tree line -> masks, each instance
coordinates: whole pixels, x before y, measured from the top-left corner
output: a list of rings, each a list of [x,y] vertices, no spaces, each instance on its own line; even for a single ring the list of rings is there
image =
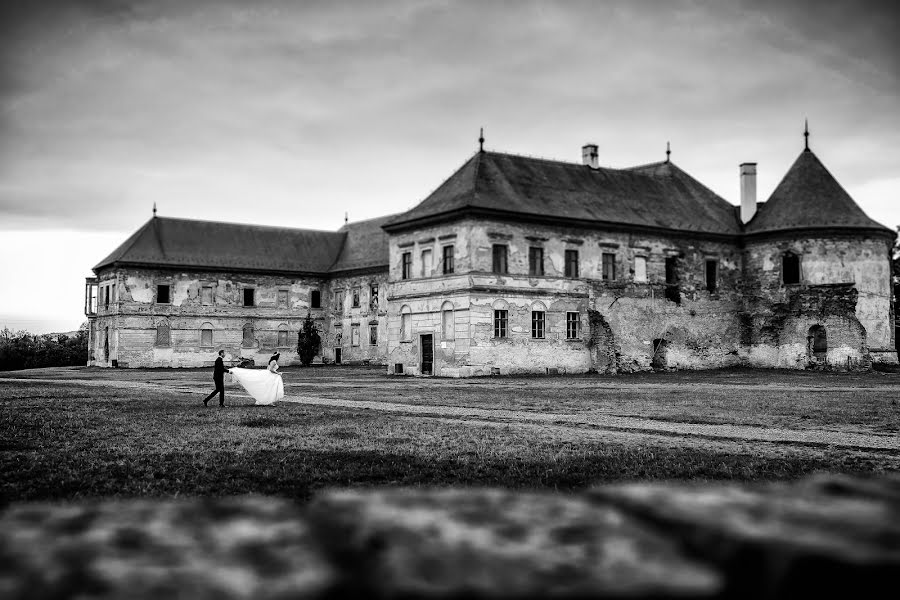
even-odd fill
[[[0,371],[4,371],[43,367],[66,366],[83,366],[87,364],[88,348],[88,336],[87,323],[84,323],[74,336],[63,334],[32,334],[26,331],[14,332],[8,328],[0,329]]]

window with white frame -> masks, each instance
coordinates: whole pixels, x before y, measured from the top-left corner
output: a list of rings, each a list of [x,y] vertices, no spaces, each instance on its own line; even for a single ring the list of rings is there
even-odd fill
[[[360,329],[359,325],[351,325],[351,346],[360,346]]]
[[[580,327],[581,325],[579,312],[566,312],[566,338],[571,340],[580,338]]]
[[[508,333],[508,310],[502,309],[494,309],[494,338],[506,338]]]
[[[545,339],[545,311],[541,310],[532,310],[532,339]]]
[[[401,341],[411,341],[412,337],[411,318],[411,311],[410,306],[406,305],[401,308]]]
[[[424,249],[421,254],[422,264],[422,270],[421,277],[430,277],[432,274],[432,249]]]
[[[634,261],[634,282],[647,282],[647,262],[646,257],[640,256],[635,256]]]
[[[455,320],[453,306],[450,302],[445,302],[442,307],[442,339],[447,340],[451,340],[455,338]]]

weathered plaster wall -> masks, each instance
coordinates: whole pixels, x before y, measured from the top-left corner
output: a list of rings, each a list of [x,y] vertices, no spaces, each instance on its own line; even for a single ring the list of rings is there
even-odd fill
[[[199,272],[179,272],[144,269],[118,269],[99,274],[100,282],[115,281],[115,303],[99,302],[93,351],[94,363],[99,366],[111,366],[114,359],[119,366],[197,367],[210,365],[219,349],[226,349],[226,359],[250,358],[263,365],[276,349],[282,354],[281,360],[284,365],[295,361],[297,333],[309,309],[309,296],[312,289],[325,290],[325,281],[313,278],[293,278],[281,276]],[[167,323],[170,328],[170,345],[157,345],[157,327]],[[158,284],[170,285],[170,303],[157,303]],[[255,306],[243,307],[243,290],[249,287],[255,289]],[[212,345],[205,347],[201,344],[201,331],[205,326],[213,328]],[[108,325],[111,332],[110,351],[107,356],[102,352],[104,331]],[[253,327],[253,341],[248,345],[243,343],[243,329],[246,324]],[[278,330],[287,330],[287,344],[278,344]],[[212,287],[211,301],[204,302],[203,287]],[[279,305],[278,291],[287,291],[287,304]],[[312,317],[322,322],[322,311],[312,309]]]
[[[865,361],[864,355],[869,354],[877,361],[896,362],[896,353],[891,351],[894,347],[894,333],[891,328],[893,309],[891,300],[889,246],[884,238],[866,236],[836,236],[748,241],[745,254],[745,310],[755,321],[754,330],[760,330],[760,323],[789,305],[800,306],[795,330],[789,328],[781,331],[778,342],[754,339],[748,356],[752,364],[763,366],[804,366],[807,330],[818,321],[832,317],[837,320],[834,340],[847,339],[845,350],[833,354],[834,364],[846,363],[846,359]],[[789,251],[800,257],[800,285],[783,285],[782,258]],[[852,314],[846,314],[845,290],[848,285],[857,291]],[[814,295],[816,300],[801,300],[810,294],[809,286],[820,286]],[[858,335],[863,335],[864,349],[860,351],[855,341]],[[806,313],[804,306],[813,306],[814,312]],[[862,333],[849,333],[861,326]],[[805,289],[798,297],[797,290]]]
[[[330,281],[327,286],[328,296],[322,298],[326,328],[323,337],[323,358],[332,363],[335,359],[335,348],[341,348],[341,362],[349,364],[360,363],[383,364],[387,353],[388,342],[387,325],[387,272],[378,272],[359,275],[337,277]],[[376,328],[376,344],[371,344],[370,328]],[[359,306],[353,306],[353,291],[358,290]],[[337,292],[343,294],[343,302],[339,305]],[[353,333],[354,328],[358,329],[358,338],[355,343]],[[372,294],[373,286],[377,286],[377,298]]]

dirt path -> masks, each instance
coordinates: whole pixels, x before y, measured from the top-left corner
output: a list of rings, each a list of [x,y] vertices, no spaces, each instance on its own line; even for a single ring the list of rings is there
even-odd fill
[[[297,394],[297,388],[309,387],[303,384],[287,385],[287,396],[284,401],[300,404],[370,410],[445,419],[461,422],[489,422],[505,424],[543,424],[549,426],[596,431],[599,438],[603,431],[638,434],[696,437],[711,439],[769,442],[900,452],[900,436],[893,434],[866,434],[817,428],[800,430],[794,429],[738,425],[689,423],[603,414],[567,414],[441,405],[423,405],[377,401],[349,400]],[[197,381],[179,381],[157,382],[112,380],[1,378],[0,383],[50,383],[104,388],[141,389],[153,388],[162,391],[195,395],[211,386]],[[228,391],[228,397],[250,398],[245,394]],[[643,388],[652,387],[638,384]]]

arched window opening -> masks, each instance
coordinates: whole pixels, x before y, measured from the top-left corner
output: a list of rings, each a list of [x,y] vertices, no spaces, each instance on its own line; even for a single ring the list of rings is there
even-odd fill
[[[243,326],[242,333],[242,347],[246,348],[250,348],[254,346],[255,341],[254,330],[252,324],[247,324]]]
[[[808,347],[811,357],[817,360],[822,360],[826,358],[828,348],[827,343],[827,336],[825,328],[820,325],[814,325],[809,329],[808,336]]]
[[[782,272],[783,276],[783,282],[785,285],[796,284],[800,284],[800,261],[799,256],[790,252],[783,254]]]
[[[408,305],[404,305],[401,309],[401,341],[411,341],[412,337],[411,322],[411,310]]]
[[[201,327],[200,344],[202,348],[209,348],[213,347],[213,326],[209,323],[204,323]]]
[[[448,302],[444,302],[442,306],[442,337],[446,340],[453,340],[455,337],[455,316],[452,303]]]
[[[158,346],[167,347],[171,345],[171,331],[170,324],[166,321],[158,323],[156,330],[156,345]]]

